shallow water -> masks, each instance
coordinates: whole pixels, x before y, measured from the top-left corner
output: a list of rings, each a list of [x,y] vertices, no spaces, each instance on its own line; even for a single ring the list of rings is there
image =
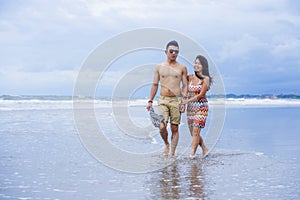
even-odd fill
[[[158,173],[153,174],[149,182],[150,189],[152,194],[152,199],[160,198],[167,199],[298,199],[296,182],[299,184],[299,177],[290,182],[290,178],[296,174],[298,169],[296,165],[287,167],[286,163],[282,163],[277,160],[273,160],[261,154],[253,152],[236,152],[220,150],[215,150],[208,158],[204,159],[190,160],[186,158],[180,159],[174,164],[164,169]],[[285,178],[281,175],[285,172]]]
[[[162,169],[153,172],[137,174],[120,172],[104,165],[93,157],[85,148],[81,142],[74,123],[73,113],[72,109],[15,110],[0,111],[0,153],[0,199],[299,199],[300,170],[300,142],[298,133],[299,127],[300,108],[288,108],[236,108],[228,109],[225,124],[221,138],[216,147],[207,158],[203,159],[199,157],[193,161],[188,158],[188,150],[181,155],[174,163]],[[121,131],[115,126],[109,108],[96,111],[98,120],[102,123],[104,132],[121,148],[130,151],[138,151],[147,152],[163,148],[160,137],[153,131],[153,138],[139,139],[117,133]],[[191,139],[184,124],[181,126],[180,147],[189,143]],[[144,108],[135,108],[141,109],[140,114],[135,116],[141,124],[147,123],[147,113],[143,113]],[[168,158],[157,157],[157,161]]]

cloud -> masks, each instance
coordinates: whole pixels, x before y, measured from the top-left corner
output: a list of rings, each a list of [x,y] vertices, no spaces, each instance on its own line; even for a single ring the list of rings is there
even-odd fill
[[[300,60],[298,54],[300,47],[300,39],[295,38],[279,37],[282,39],[274,38],[271,42],[264,41],[259,38],[255,37],[251,35],[246,34],[241,36],[238,40],[231,41],[227,41],[222,47],[220,53],[220,59],[219,61],[224,63],[233,61],[237,64],[242,64],[242,66],[236,66],[235,65],[236,69],[242,68],[243,69],[250,67],[253,69],[261,68],[262,64],[265,67],[259,71],[268,70],[271,68],[272,71],[282,69],[282,64],[285,63],[289,66],[284,67],[292,68],[296,67],[300,64]]]
[[[271,52],[274,56],[275,58],[288,59],[295,59],[299,58],[300,40],[300,38],[287,38],[280,41],[278,41],[277,45],[273,48]]]
[[[62,95],[66,94],[66,90],[73,91],[73,83],[77,75],[77,71],[63,70],[57,70],[49,72],[27,72],[22,70],[22,67],[16,66],[17,67],[1,70],[0,73],[0,90],[1,94],[16,94],[14,95],[23,94],[41,95],[44,94],[62,94]]]
[[[239,40],[230,41],[226,41],[226,42],[222,47],[221,53],[220,57],[223,62],[228,60],[235,59],[240,59],[245,60],[245,59],[249,60],[249,57],[246,56],[250,56],[252,52],[260,50],[268,49],[269,45],[268,44],[261,41],[259,39],[248,34],[243,34]]]
[[[111,1],[105,0],[101,1],[91,0],[41,1],[34,0],[30,1],[9,1],[1,4],[0,35],[0,74],[12,73],[17,74],[21,80],[28,76],[40,81],[37,74],[41,77],[67,71],[71,72],[78,71],[83,61],[96,46],[114,35],[130,30],[143,27],[160,27],[175,30],[190,37],[205,48],[219,67],[222,74],[226,77],[232,77],[226,79],[225,84],[230,85],[238,85],[235,81],[242,81],[248,74],[253,75],[258,69],[262,76],[256,75],[257,80],[266,75],[281,72],[288,76],[290,72],[299,73],[298,67],[300,59],[296,53],[300,51],[299,36],[300,25],[299,16],[299,6],[292,1],[284,0],[269,0],[263,1],[253,0],[238,2],[231,0],[224,1],[218,0],[209,1],[203,0],[189,0],[184,2],[169,0],[164,1],[154,0],[150,1],[138,0],[130,0],[126,1],[116,0]],[[63,75],[57,74],[56,81],[66,84],[63,79]],[[50,79],[45,78],[50,84],[54,84]],[[291,81],[290,87],[294,87],[295,82]],[[66,94],[73,91],[67,91],[71,87],[67,86]],[[7,71],[8,67],[16,70]],[[272,82],[277,83],[276,78]],[[258,87],[253,85],[247,87]],[[15,66],[22,66],[17,69]],[[243,89],[247,88],[244,84]]]

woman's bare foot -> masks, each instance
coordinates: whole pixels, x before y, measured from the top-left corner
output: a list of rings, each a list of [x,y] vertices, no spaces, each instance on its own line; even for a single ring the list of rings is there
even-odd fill
[[[175,158],[175,154],[174,153],[170,153],[169,156],[171,158]]]
[[[196,155],[195,157],[195,154],[190,154],[189,158],[191,159],[195,159]]]
[[[206,157],[208,154],[208,149],[205,145],[202,149],[202,157]]]
[[[163,153],[164,156],[168,156],[169,154],[169,146],[171,145],[167,144],[166,143]]]

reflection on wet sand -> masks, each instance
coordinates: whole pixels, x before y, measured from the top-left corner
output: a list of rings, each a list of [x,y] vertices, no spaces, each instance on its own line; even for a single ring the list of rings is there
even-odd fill
[[[162,170],[161,177],[159,177],[160,192],[158,193],[157,194],[163,198],[166,199],[179,199],[180,197],[181,190],[180,181],[180,177],[178,173],[178,168],[177,164],[172,164],[171,166],[167,167]]]
[[[190,192],[189,197],[193,197],[196,199],[205,199],[204,184],[204,176],[202,172],[202,165],[201,161],[199,162],[194,162],[191,164],[190,177],[186,177],[186,181],[188,182],[189,180],[189,190]]]
[[[194,199],[205,199],[206,195],[205,190],[203,170],[203,160],[200,159],[192,160],[186,158],[183,160],[179,160],[171,165],[163,169],[156,173],[154,173],[150,180],[152,183],[150,187],[151,199],[187,199],[185,198]]]

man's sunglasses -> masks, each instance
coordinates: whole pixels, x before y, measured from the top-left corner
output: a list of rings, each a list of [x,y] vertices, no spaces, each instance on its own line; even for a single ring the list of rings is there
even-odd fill
[[[178,54],[179,52],[179,50],[177,50],[169,49],[169,53],[174,54],[172,53]]]

